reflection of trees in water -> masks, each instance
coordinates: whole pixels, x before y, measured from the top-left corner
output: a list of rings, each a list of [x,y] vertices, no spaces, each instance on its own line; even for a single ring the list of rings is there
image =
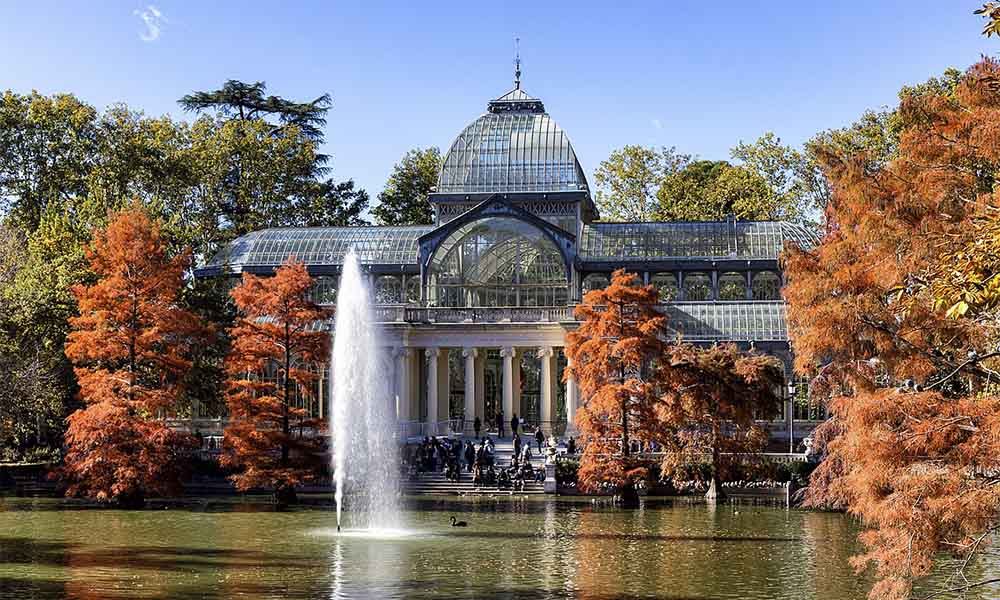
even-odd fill
[[[809,589],[818,598],[842,596],[849,593],[861,598],[866,596],[868,590],[865,579],[857,575],[849,562],[850,557],[862,551],[855,539],[856,532],[845,515],[837,513],[831,513],[804,511],[801,515],[804,547],[808,550],[802,570],[809,574]]]

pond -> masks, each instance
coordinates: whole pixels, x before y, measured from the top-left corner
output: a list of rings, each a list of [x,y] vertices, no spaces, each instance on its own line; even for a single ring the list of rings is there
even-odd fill
[[[660,599],[665,600],[811,598],[834,600],[864,598],[868,584],[849,567],[848,558],[857,551],[855,527],[847,516],[747,504],[721,504],[714,507],[688,500],[648,501],[640,511],[621,510],[588,500],[516,499],[408,499],[406,509],[409,534],[379,540],[336,533],[332,511],[319,506],[278,513],[265,504],[238,499],[193,500],[184,506],[132,511],[87,508],[57,500],[0,498],[0,598],[114,599],[119,598],[393,598]],[[449,527],[452,514],[469,522],[468,528]],[[995,588],[972,598],[997,597]]]

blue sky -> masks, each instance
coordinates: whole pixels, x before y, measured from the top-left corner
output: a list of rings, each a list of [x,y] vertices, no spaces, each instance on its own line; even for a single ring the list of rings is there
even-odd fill
[[[892,104],[901,85],[918,82],[951,66],[965,68],[983,54],[996,54],[1000,41],[981,37],[976,1],[840,0],[836,2],[663,0],[656,2],[489,3],[459,2],[188,2],[157,0],[153,3],[12,1],[0,2],[0,89],[72,92],[100,108],[118,101],[151,114],[181,114],[174,101],[191,90],[213,89],[229,78],[266,81],[273,93],[300,100],[330,92],[335,100],[326,131],[336,179],[353,178],[375,197],[395,162],[411,147],[437,145],[445,151],[461,128],[484,110],[486,101],[511,88],[513,37],[521,37],[524,89],[545,101],[547,109],[568,133],[588,175],[612,149],[631,143],[676,146],[679,150],[712,159],[727,158],[731,146],[772,130],[788,143],[799,144],[818,131],[850,123],[866,109]]]

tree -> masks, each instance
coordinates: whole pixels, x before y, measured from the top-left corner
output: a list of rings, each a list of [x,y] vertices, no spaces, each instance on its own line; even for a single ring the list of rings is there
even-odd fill
[[[296,400],[314,398],[313,385],[318,379],[318,370],[327,358],[328,334],[320,325],[328,315],[307,297],[314,283],[303,264],[290,256],[271,278],[244,274],[242,283],[231,293],[240,315],[230,334],[232,346],[225,365],[229,378],[227,394],[230,422],[225,432],[225,451],[220,462],[239,471],[231,477],[240,491],[264,486],[272,488],[279,502],[294,502],[296,487],[315,478],[323,463],[319,438],[312,434],[324,428],[322,421],[309,418],[309,411]]]
[[[410,150],[395,166],[383,190],[378,197],[379,204],[371,211],[380,225],[419,225],[432,224],[434,220],[434,213],[429,200],[429,195],[437,184],[438,176],[443,162],[439,148],[432,147],[425,149]]]
[[[1000,94],[993,83],[1000,74],[998,63],[988,59],[968,69],[954,88],[904,95],[895,113],[902,125],[891,158],[883,164],[872,163],[865,152],[845,153],[836,144],[818,148],[817,156],[834,190],[826,215],[826,231],[821,244],[813,250],[789,249],[786,259],[788,318],[798,371],[815,377],[810,391],[827,399],[836,435],[827,445],[827,458],[810,479],[809,501],[841,504],[863,521],[865,553],[855,559],[857,566],[873,566],[878,580],[869,597],[884,599],[909,598],[913,580],[932,571],[938,552],[958,554],[963,571],[988,545],[1000,513],[1000,487],[995,476],[1000,448],[1000,399],[997,394],[996,317],[988,300],[991,227],[977,227],[997,206],[994,175],[1000,162],[1000,144],[993,132],[1000,121]],[[982,585],[963,579],[956,592]]]
[[[324,135],[322,129],[326,124],[326,114],[332,105],[332,99],[329,94],[324,94],[309,102],[294,102],[276,95],[265,96],[266,86],[265,82],[246,83],[236,80],[228,80],[220,89],[212,91],[198,91],[184,96],[178,102],[185,110],[196,112],[214,111],[228,119],[237,119],[243,121],[277,119],[277,123],[272,123],[271,133],[276,135],[284,131],[295,130],[296,134],[300,132],[313,140],[322,141]]]
[[[666,176],[658,192],[659,209],[656,216],[658,220],[717,221],[732,217],[743,220],[760,220],[779,219],[787,216],[779,198],[775,195],[764,179],[750,170],[721,161],[698,160],[689,163],[675,173]]]
[[[658,149],[636,145],[627,145],[621,149],[613,151],[608,158],[600,163],[594,177],[597,188],[595,201],[604,219],[623,221],[649,221],[654,219],[658,213],[657,193],[665,177],[676,172],[691,161],[690,156],[677,153],[674,148]]]
[[[738,160],[742,167],[762,178],[771,192],[775,218],[797,221],[813,220],[821,214],[829,200],[830,192],[827,182],[818,165],[808,154],[781,143],[781,139],[771,132],[767,132],[751,144],[741,142],[731,150],[732,158]]]
[[[0,98],[0,213],[9,212],[14,220],[30,232],[37,227],[46,208],[51,204],[59,205],[63,200],[84,193],[86,176],[94,149],[97,113],[94,108],[67,94],[60,94],[48,97],[33,92],[29,95],[19,95],[7,90]]]
[[[660,401],[659,390],[656,384],[661,358],[665,351],[666,318],[657,311],[658,293],[653,286],[642,286],[637,275],[618,270],[614,273],[609,288],[589,292],[573,313],[581,323],[579,328],[567,335],[566,355],[571,361],[565,376],[576,378],[584,401],[575,417],[584,445],[578,475],[582,488],[592,490],[607,486],[614,488],[627,506],[638,506],[636,484],[648,477],[648,461],[632,454],[632,441],[646,442],[660,438],[661,422],[657,415],[657,407]]]
[[[980,15],[986,20],[982,32],[983,36],[990,37],[995,34],[1000,36],[1000,2],[986,2],[982,7],[973,12],[975,14]]]
[[[757,419],[780,413],[782,403],[781,390],[784,379],[783,365],[776,357],[742,353],[735,344],[716,345],[706,348],[681,343],[671,345],[664,359],[668,364],[660,370],[663,393],[659,415],[673,434],[662,440],[665,453],[660,472],[679,480],[688,480],[692,477],[691,466],[704,463],[704,457],[708,456],[708,477],[710,485],[706,496],[712,499],[723,497],[720,484],[742,469],[752,467],[756,456],[765,449],[769,433],[757,424]]]
[[[140,208],[131,208],[115,216],[104,231],[99,234],[86,255],[98,280],[91,285],[77,285],[72,289],[79,303],[80,315],[69,319],[72,329],[66,342],[66,353],[74,365],[82,400],[87,406],[70,415],[65,438],[67,451],[62,472],[69,484],[68,493],[131,506],[141,504],[149,493],[173,493],[179,490],[183,451],[192,444],[191,436],[172,430],[162,419],[182,398],[181,380],[190,363],[186,356],[199,334],[200,325],[192,315],[178,306],[178,294],[188,254],[168,258],[160,229]]]

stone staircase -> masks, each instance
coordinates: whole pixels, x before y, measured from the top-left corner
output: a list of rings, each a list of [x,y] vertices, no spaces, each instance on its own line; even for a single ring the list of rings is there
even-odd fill
[[[483,495],[510,495],[514,496],[529,495],[541,495],[545,493],[543,483],[537,481],[525,482],[523,490],[501,489],[494,485],[488,486],[473,486],[472,474],[463,467],[463,471],[459,482],[448,481],[445,477],[444,472],[422,473],[415,479],[403,479],[401,486],[404,493],[409,494],[462,495],[470,496]],[[513,443],[511,439],[498,439],[491,435],[495,445],[495,465],[507,467],[513,455]],[[533,439],[531,464],[536,470],[544,468],[544,457],[537,454]],[[527,437],[522,435],[522,442],[526,442]]]

